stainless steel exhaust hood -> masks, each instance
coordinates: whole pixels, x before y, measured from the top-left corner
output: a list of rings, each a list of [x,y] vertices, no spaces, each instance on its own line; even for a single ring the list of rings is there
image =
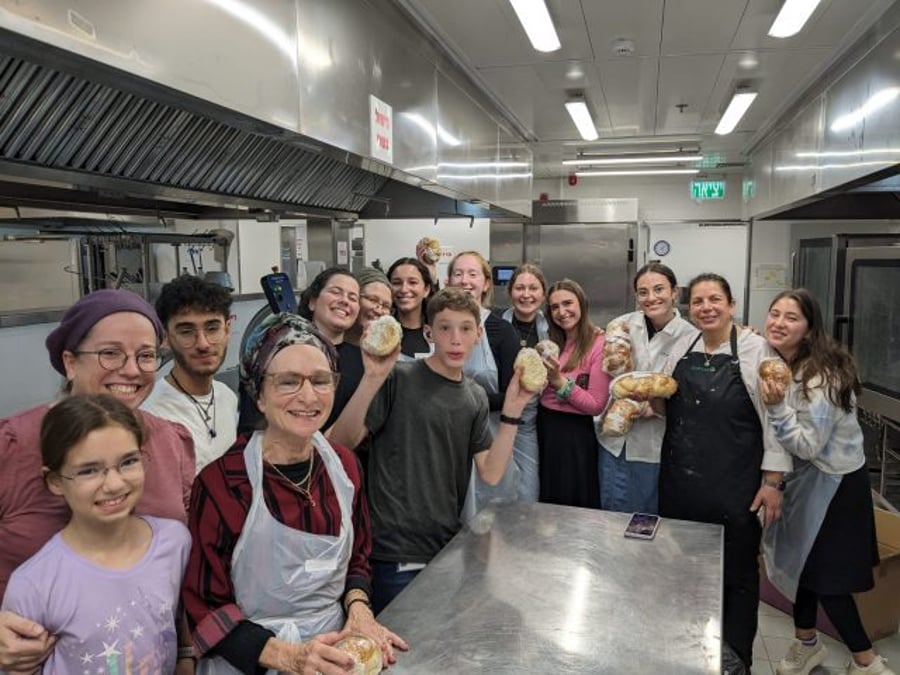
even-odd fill
[[[387,180],[387,176],[356,166],[328,155],[323,147],[256,120],[240,118],[238,114],[146,82],[142,83],[94,62],[88,65],[94,79],[72,73],[85,70],[76,55],[55,53],[48,45],[30,46],[43,51],[42,60],[67,60],[68,72],[7,52],[0,55],[0,203],[15,205],[28,204],[93,209],[105,206],[195,217],[270,210],[293,213],[348,215],[359,211]],[[8,52],[11,45],[22,45],[22,37],[2,31],[0,42]],[[151,90],[145,95],[134,90],[141,88]],[[102,80],[117,80],[116,85]]]

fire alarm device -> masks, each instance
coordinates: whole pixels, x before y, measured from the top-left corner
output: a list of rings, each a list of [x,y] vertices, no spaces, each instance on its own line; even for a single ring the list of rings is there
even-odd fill
[[[576,186],[578,182],[578,176],[574,174],[570,174],[568,177],[568,184],[571,186]]]

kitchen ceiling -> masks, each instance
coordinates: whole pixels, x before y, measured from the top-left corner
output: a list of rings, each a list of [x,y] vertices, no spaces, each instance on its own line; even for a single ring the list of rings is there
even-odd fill
[[[546,0],[563,47],[555,52],[543,53],[533,50],[508,0],[396,0],[499,106],[512,123],[533,143],[535,179],[565,177],[573,169],[560,163],[581,153],[636,151],[665,146],[701,147],[709,172],[740,171],[747,153],[814,82],[893,4],[893,0],[823,0],[799,34],[782,40],[766,35],[781,5],[781,0]],[[749,82],[760,94],[732,134],[717,137],[713,132],[737,84]],[[592,143],[581,139],[563,105],[572,90],[585,92],[600,138]]]

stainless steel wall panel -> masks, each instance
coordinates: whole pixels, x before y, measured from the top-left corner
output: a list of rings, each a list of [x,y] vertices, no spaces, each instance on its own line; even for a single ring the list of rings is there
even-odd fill
[[[635,272],[633,260],[629,259],[630,241],[636,237],[636,226],[627,224],[574,224],[539,225],[540,239],[540,263],[549,285],[564,278],[573,279],[583,287],[590,304],[590,317],[597,326],[604,327],[612,319],[634,308],[634,298],[630,282]]]
[[[293,180],[274,179],[269,187],[302,184],[293,194],[317,195],[346,210],[350,204],[365,204],[365,195],[339,198],[334,190],[297,171],[304,153],[322,153],[324,173],[342,187],[377,186],[389,176],[416,181],[369,158],[369,95],[376,96],[393,107],[394,166],[458,197],[484,200],[528,214],[531,195],[531,156],[524,144],[499,126],[497,112],[454,67],[392,2],[348,0],[212,0],[188,4],[173,0],[73,0],[63,5],[52,0],[0,0],[0,26],[11,54],[0,56],[4,97],[0,104],[0,135],[16,141],[7,151],[28,150],[29,157],[0,151],[1,160],[33,162],[38,152],[49,170],[100,173],[83,179],[85,184],[104,177],[136,181],[135,189],[164,191],[167,186],[190,190],[240,192],[263,184],[254,159],[264,146],[272,156],[279,145],[295,141],[300,151],[285,156],[296,164],[268,168]],[[410,112],[467,140],[457,148],[438,148],[434,135],[422,137],[421,126],[407,117]],[[509,179],[485,174],[482,165],[514,157],[529,163],[521,178]],[[440,162],[480,165],[464,176],[438,180]]]
[[[900,51],[900,5],[895,5],[858,45],[848,58],[856,59],[840,65],[809,93],[802,108],[794,111],[752,152],[750,177],[756,182],[756,194],[748,200],[748,216],[768,215],[784,207],[895,167],[900,163],[900,72],[897,68],[897,55]],[[835,122],[848,115],[861,112],[856,122],[843,128],[831,129]],[[881,106],[871,107],[875,95],[883,96]],[[770,191],[763,189],[768,176]]]
[[[500,125],[498,129],[498,149],[497,158],[498,162],[497,205],[507,209],[530,217],[532,213],[533,156],[531,151],[526,144]]]
[[[437,115],[434,123],[438,131],[438,167],[437,182],[465,194],[496,203],[498,192],[497,186],[498,132],[497,123],[485,114],[475,101],[444,74],[439,72],[437,78]],[[444,132],[444,142],[440,139]]]
[[[108,65],[288,129],[299,130],[298,107],[296,9],[295,2],[280,0],[254,0],[250,2],[183,2],[179,0],[72,0],[63,4],[53,0],[30,0],[21,3],[8,0],[0,3],[0,25]]]

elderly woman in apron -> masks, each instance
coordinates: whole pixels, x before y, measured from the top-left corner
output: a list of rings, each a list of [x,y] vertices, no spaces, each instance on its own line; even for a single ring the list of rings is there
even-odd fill
[[[333,647],[344,628],[368,634],[381,644],[387,663],[393,661],[393,646],[406,647],[402,640],[376,622],[369,606],[371,572],[368,561],[371,545],[369,517],[358,460],[346,448],[331,445],[318,431],[331,411],[338,379],[335,350],[307,319],[280,313],[262,323],[249,341],[241,362],[241,377],[266,419],[266,428],[243,440],[199,474],[193,490],[189,526],[194,541],[183,586],[183,599],[198,656],[198,673],[255,673],[260,668],[273,672],[336,675],[352,665],[352,658]]]
[[[475,380],[487,393],[490,412],[490,423],[492,434],[497,435],[500,423],[500,414],[506,390],[514,371],[513,365],[519,348],[515,332],[511,325],[491,313],[489,308],[492,292],[491,270],[486,260],[476,251],[466,251],[455,255],[448,268],[448,286],[462,288],[481,305],[481,321],[482,333],[465,364],[464,373]],[[465,518],[470,517],[490,501],[512,501],[517,498],[518,470],[515,462],[510,462],[502,479],[497,485],[491,486],[484,482],[473,471],[464,513]]]
[[[794,472],[787,477],[782,518],[766,532],[763,541],[767,572],[774,585],[794,602],[795,639],[777,668],[780,674],[808,673],[825,660],[826,647],[817,637],[815,626],[817,607],[820,603],[853,656],[847,673],[891,673],[880,656],[876,655],[861,623],[852,593],[870,590],[874,584],[872,569],[879,562],[871,496],[863,444],[863,435],[856,417],[855,394],[860,390],[855,365],[849,354],[825,334],[819,305],[805,288],[781,292],[771,303],[764,328],[767,341],[792,367],[792,380],[788,386],[759,379],[761,398],[767,406],[769,423],[781,445],[797,458]]]
[[[760,515],[768,525],[779,516],[782,496],[779,486],[783,473],[791,469],[791,459],[771,437],[765,438],[761,421],[766,411],[756,395],[758,362],[770,352],[763,338],[748,331],[739,332],[733,322],[734,302],[728,282],[717,274],[702,274],[689,282],[690,315],[701,334],[684,336],[673,348],[666,368],[679,384],[676,394],[666,401],[666,429],[661,452],[659,487],[659,512],[661,516],[724,525],[723,638],[750,670],[752,662],[752,644],[756,633],[759,595],[758,558],[761,530],[756,511],[765,506]]]
[[[549,338],[549,324],[541,309],[546,296],[546,280],[539,266],[527,263],[516,268],[507,287],[512,306],[503,312],[502,318],[513,326],[519,339],[519,348],[534,348],[537,343]],[[529,402],[522,414],[522,422],[516,436],[513,461],[518,472],[517,491],[518,501],[535,502],[539,499],[539,451],[536,426],[538,402],[536,398]]]

